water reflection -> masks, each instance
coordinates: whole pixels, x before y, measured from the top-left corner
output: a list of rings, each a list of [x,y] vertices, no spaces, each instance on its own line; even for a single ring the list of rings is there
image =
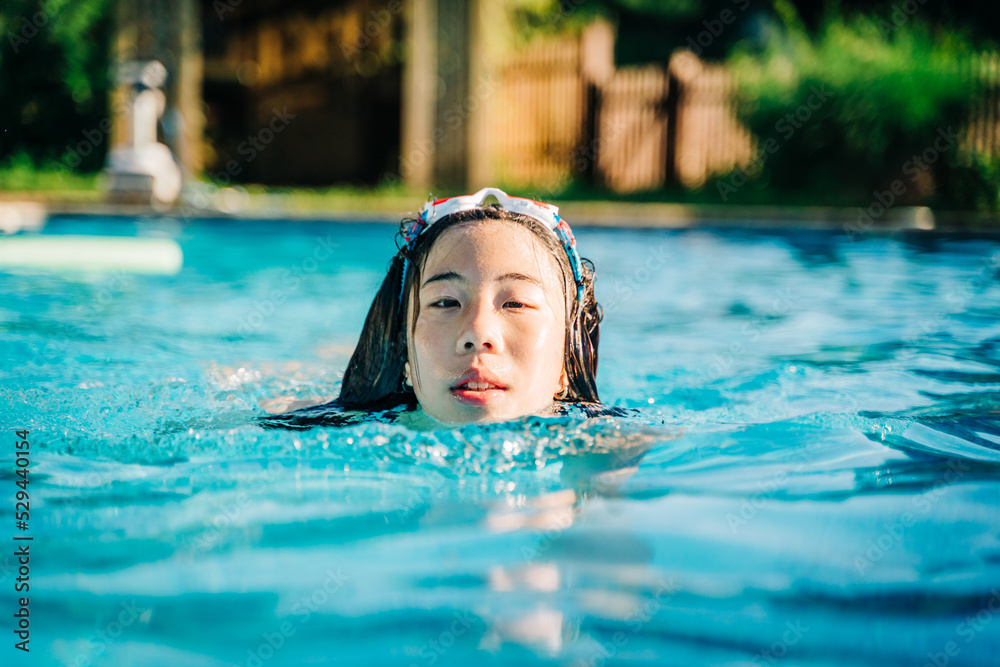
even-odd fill
[[[489,571],[488,587],[496,593],[509,593],[512,600],[535,600],[529,609],[499,605],[497,611],[483,619],[489,628],[481,646],[496,649],[506,643],[520,644],[547,655],[558,655],[563,651],[566,641],[579,633],[579,619],[569,617],[551,596],[569,588],[566,581],[574,578],[572,571],[574,561],[604,561],[615,568],[627,562],[633,566],[652,562],[652,548],[646,543],[624,529],[615,533],[611,552],[607,534],[597,537],[571,531],[575,524],[586,521],[587,504],[597,498],[617,496],[618,488],[636,474],[644,457],[654,444],[650,439],[636,444],[634,437],[623,437],[605,451],[579,453],[563,457],[559,476],[566,488],[532,497],[514,508],[502,505],[488,509],[483,521],[487,530],[494,533],[521,531],[530,535],[533,542],[520,548],[524,563],[492,566]],[[601,595],[594,591],[579,599],[580,613],[607,612],[609,595],[622,608],[635,607],[638,597],[627,593]]]

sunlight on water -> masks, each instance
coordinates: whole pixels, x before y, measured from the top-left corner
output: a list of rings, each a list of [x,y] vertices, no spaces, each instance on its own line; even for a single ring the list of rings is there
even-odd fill
[[[0,339],[6,354],[0,404],[6,430],[31,429],[33,664],[477,664],[481,662],[566,665],[671,664],[936,664],[1000,664],[1000,632],[1000,242],[939,237],[858,239],[817,232],[578,230],[579,249],[598,267],[598,299],[605,306],[598,385],[604,403],[630,409],[629,417],[530,417],[506,423],[417,432],[391,422],[295,430],[261,427],[266,408],[332,400],[393,247],[391,227],[361,224],[275,223],[52,220],[46,234],[110,234],[177,238],[184,252],[178,275],[21,272],[0,275]],[[10,554],[0,564],[5,610],[11,609],[16,562]],[[1,482],[14,490],[14,450],[8,449]],[[321,262],[315,248],[333,248]]]

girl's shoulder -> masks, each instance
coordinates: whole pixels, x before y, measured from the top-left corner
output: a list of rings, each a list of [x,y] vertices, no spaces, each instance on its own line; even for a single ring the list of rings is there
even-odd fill
[[[417,409],[415,395],[398,393],[386,397],[362,409],[346,408],[339,403],[337,399],[327,403],[280,414],[258,417],[258,424],[265,428],[281,428],[299,430],[322,426],[340,427],[372,422],[391,423],[395,422],[401,413]]]
[[[636,417],[642,415],[638,409],[607,405],[602,403],[579,401],[557,401],[552,409],[557,415],[587,418],[600,417]]]
[[[416,411],[418,407],[415,396],[411,393],[398,393],[387,396],[376,403],[368,405],[363,409],[345,408],[336,400],[323,404],[300,409],[281,414],[269,414],[258,418],[258,424],[265,428],[280,428],[298,430],[327,426],[341,427],[364,423],[406,423],[405,413]],[[551,408],[551,415],[585,419],[599,417],[640,418],[642,414],[641,410],[585,401],[556,401]]]

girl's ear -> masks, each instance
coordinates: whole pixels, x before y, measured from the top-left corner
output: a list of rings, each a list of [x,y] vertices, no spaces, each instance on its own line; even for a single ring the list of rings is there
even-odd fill
[[[554,395],[554,398],[559,399],[566,398],[568,395],[569,384],[568,380],[568,376],[564,365],[563,367],[559,381],[560,387],[560,391]]]

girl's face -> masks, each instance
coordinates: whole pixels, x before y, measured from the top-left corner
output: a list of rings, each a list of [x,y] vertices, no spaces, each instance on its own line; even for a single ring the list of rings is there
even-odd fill
[[[561,274],[556,260],[527,228],[513,223],[487,221],[450,227],[436,240],[427,257],[415,298],[419,299],[420,311],[409,337],[409,378],[422,409],[436,420],[450,424],[509,420],[540,412],[551,405],[564,380],[565,310]]]

